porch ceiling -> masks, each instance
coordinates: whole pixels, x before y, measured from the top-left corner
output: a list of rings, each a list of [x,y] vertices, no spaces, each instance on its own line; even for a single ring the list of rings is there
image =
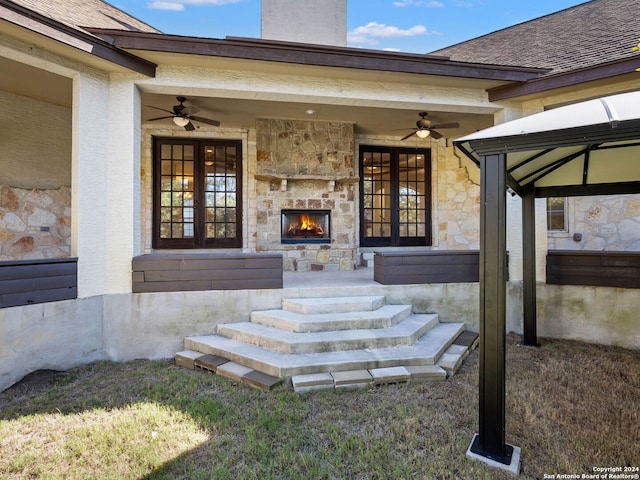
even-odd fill
[[[419,118],[418,113],[422,108],[419,103],[410,109],[363,107],[348,105],[333,105],[308,102],[282,102],[258,100],[188,96],[187,104],[197,106],[200,110],[198,116],[219,120],[222,128],[240,128],[244,129],[255,128],[256,118],[270,118],[312,121],[329,121],[352,123],[356,134],[394,136],[400,138],[410,132]],[[441,130],[442,134],[448,138],[455,138],[493,125],[493,115],[488,114],[465,113],[428,109],[429,119],[435,124],[458,122],[461,128]],[[169,109],[177,103],[175,96],[185,93],[176,89],[175,95],[142,94],[142,115],[143,123],[150,118],[158,117],[158,111],[145,106],[149,105]],[[162,120],[148,125],[172,125],[171,120]],[[317,113],[311,115],[307,114],[306,110],[313,110]]]
[[[4,73],[0,78],[0,91],[4,91],[28,97],[66,107],[71,108],[72,104],[72,80],[68,78],[34,67],[2,57],[0,57],[0,71]]]

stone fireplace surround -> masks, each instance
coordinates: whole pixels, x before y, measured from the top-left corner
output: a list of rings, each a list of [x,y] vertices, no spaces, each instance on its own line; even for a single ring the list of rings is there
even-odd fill
[[[351,270],[355,268],[357,247],[356,238],[356,205],[357,179],[354,158],[354,140],[353,125],[333,122],[299,121],[272,119],[257,119],[256,126],[257,167],[256,179],[257,201],[257,222],[256,243],[258,252],[281,252],[283,256],[283,267],[285,271],[326,271]],[[331,239],[329,244],[281,244],[281,210],[331,210]]]

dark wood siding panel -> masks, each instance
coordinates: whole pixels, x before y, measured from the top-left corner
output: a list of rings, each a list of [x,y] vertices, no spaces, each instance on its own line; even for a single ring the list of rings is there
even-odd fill
[[[134,258],[132,262],[132,287],[134,293],[154,292],[220,290],[255,289],[274,289],[283,287],[283,263],[281,254],[221,254],[190,254],[182,255],[174,254],[164,255],[160,254],[146,255]]]
[[[20,261],[0,262],[0,308],[65,300],[77,298],[77,258],[67,258],[63,259],[55,259]]]
[[[466,283],[479,281],[479,251],[406,251],[404,252],[376,252],[374,258],[374,280],[382,284],[388,285],[442,283]]]
[[[73,299],[77,298],[77,286],[54,289],[10,294],[0,294],[0,308],[44,303],[65,300]]]
[[[52,276],[28,278],[24,278],[13,280],[0,280],[0,291],[4,294],[8,294],[39,291],[64,288],[76,287],[77,275],[68,275],[66,276]]]
[[[70,262],[66,259],[59,263],[48,260],[44,263],[34,263],[0,262],[0,281],[7,280],[11,280],[37,278],[42,278],[52,276],[57,276],[76,275],[77,269],[77,261]]]
[[[205,281],[209,280],[213,281],[236,280],[241,280],[251,278],[271,278],[279,273],[274,269],[213,269],[209,270],[168,270],[162,271],[158,270],[144,272],[144,282],[191,281]]]
[[[547,255],[546,284],[597,286],[617,287],[626,288],[640,288],[640,252],[565,251],[549,251]]]

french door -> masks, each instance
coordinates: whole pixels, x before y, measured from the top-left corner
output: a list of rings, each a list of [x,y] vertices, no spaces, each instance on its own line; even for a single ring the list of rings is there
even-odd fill
[[[361,227],[360,238],[361,246],[412,246],[431,245],[431,158],[429,149],[408,149],[388,147],[360,146],[360,203],[361,207],[360,222]]]
[[[241,161],[241,141],[176,139],[156,138],[154,142],[154,209],[153,248],[229,248],[242,246]]]

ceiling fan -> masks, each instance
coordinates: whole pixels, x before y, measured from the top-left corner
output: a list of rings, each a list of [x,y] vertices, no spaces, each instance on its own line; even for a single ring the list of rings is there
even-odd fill
[[[428,114],[427,112],[419,112],[420,119],[416,123],[416,128],[414,128],[412,132],[403,137],[401,140],[405,140],[414,135],[424,139],[431,135],[435,139],[440,139],[443,135],[434,129],[452,128],[456,128],[460,126],[457,122],[435,125],[431,125],[431,121],[426,118]]]
[[[147,107],[162,111],[171,115],[149,119],[146,121],[154,121],[171,118],[177,126],[184,127],[186,131],[191,131],[195,130],[195,126],[191,122],[194,121],[215,126],[221,126],[219,121],[193,115],[201,110],[196,107],[191,105],[187,106],[183,103],[188,99],[182,95],[175,98],[178,100],[179,104],[173,106],[173,111],[167,110],[163,108],[147,105]]]

